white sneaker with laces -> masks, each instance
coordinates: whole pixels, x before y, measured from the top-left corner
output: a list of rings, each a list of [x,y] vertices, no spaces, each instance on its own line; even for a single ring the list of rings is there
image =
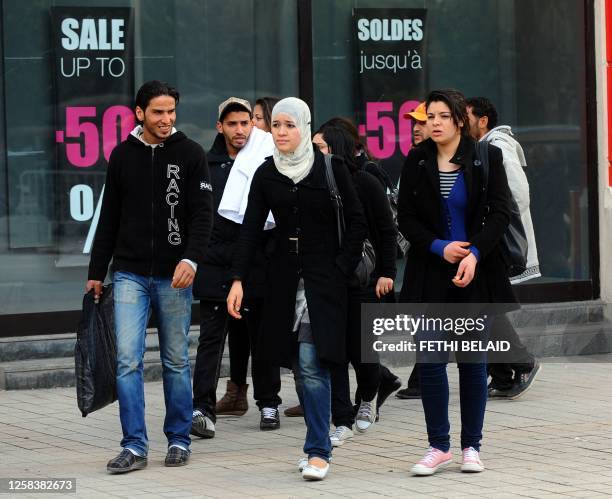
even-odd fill
[[[330,438],[332,446],[335,447],[341,446],[349,439],[353,437],[353,431],[349,428],[345,426],[338,426],[332,434],[330,434]]]
[[[362,401],[360,405],[355,419],[356,425],[356,430],[361,433],[366,432],[375,421],[376,417],[376,399],[368,402]]]

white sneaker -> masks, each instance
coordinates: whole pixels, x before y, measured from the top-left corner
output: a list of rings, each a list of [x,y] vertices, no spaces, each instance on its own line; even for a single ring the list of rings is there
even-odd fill
[[[353,431],[349,428],[345,426],[338,426],[332,434],[330,434],[330,438],[332,446],[335,447],[342,446],[345,442],[347,440],[353,437]]]
[[[366,432],[369,428],[375,421],[376,417],[376,399],[369,402],[362,401],[359,407],[356,417],[356,430],[361,433]]]
[[[307,464],[302,471],[302,477],[306,480],[323,480],[326,476],[328,472],[330,467],[328,462],[324,468],[320,468]]]

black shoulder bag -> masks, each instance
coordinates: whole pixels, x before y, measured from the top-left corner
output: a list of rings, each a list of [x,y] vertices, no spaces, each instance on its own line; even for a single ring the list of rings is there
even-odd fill
[[[339,246],[342,247],[345,230],[345,224],[342,201],[334,176],[332,166],[332,154],[325,154],[326,177],[332,203],[336,216],[336,222]],[[359,287],[365,287],[369,284],[376,265],[376,255],[373,247],[369,239],[365,239],[362,250],[362,257],[354,272],[354,278]]]
[[[528,245],[526,234],[521,220],[519,208],[513,196],[511,199],[511,209],[509,225],[502,237],[500,244],[501,244],[502,256],[507,266],[509,277],[514,277],[521,274],[526,270]],[[484,194],[486,200],[488,193],[489,163],[488,146],[488,142],[484,141],[479,141],[476,145],[476,154],[482,165]]]

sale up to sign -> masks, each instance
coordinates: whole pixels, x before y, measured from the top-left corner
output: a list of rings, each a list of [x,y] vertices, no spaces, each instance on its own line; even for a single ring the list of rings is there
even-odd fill
[[[366,137],[366,144],[371,155],[379,160],[394,180],[398,179],[404,160],[412,145],[412,121],[403,116],[414,109],[426,96],[426,9],[380,8],[357,8],[353,10],[354,35],[357,49],[354,70],[357,86],[356,116],[360,134]]]
[[[51,7],[51,18],[54,53],[56,122],[55,138],[57,154],[56,202],[58,245],[58,265],[78,265],[86,263],[98,221],[108,159],[113,148],[127,137],[135,122],[132,109],[133,95],[133,14],[131,8],[81,7]]]

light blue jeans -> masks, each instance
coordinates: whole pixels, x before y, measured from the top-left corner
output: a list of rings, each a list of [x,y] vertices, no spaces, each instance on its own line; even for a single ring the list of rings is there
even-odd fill
[[[299,342],[298,358],[294,362],[294,373],[296,384],[296,389],[301,404],[304,409],[304,417],[307,429],[306,437],[303,449],[308,458],[317,457],[330,461],[332,448],[329,436],[329,428],[331,413],[331,391],[330,370],[320,364],[314,343]]]
[[[145,422],[145,411],[143,367],[146,327],[151,311],[155,311],[158,322],[159,346],[163,372],[163,382],[166,411],[164,429],[169,445],[176,444],[188,449],[191,442],[189,434],[192,420],[192,401],[187,338],[191,319],[192,288],[173,289],[169,278],[146,277],[126,272],[116,272],[113,276],[115,324],[117,343],[117,390],[123,436],[121,446],[135,451],[145,457],[148,452],[148,440]]]

